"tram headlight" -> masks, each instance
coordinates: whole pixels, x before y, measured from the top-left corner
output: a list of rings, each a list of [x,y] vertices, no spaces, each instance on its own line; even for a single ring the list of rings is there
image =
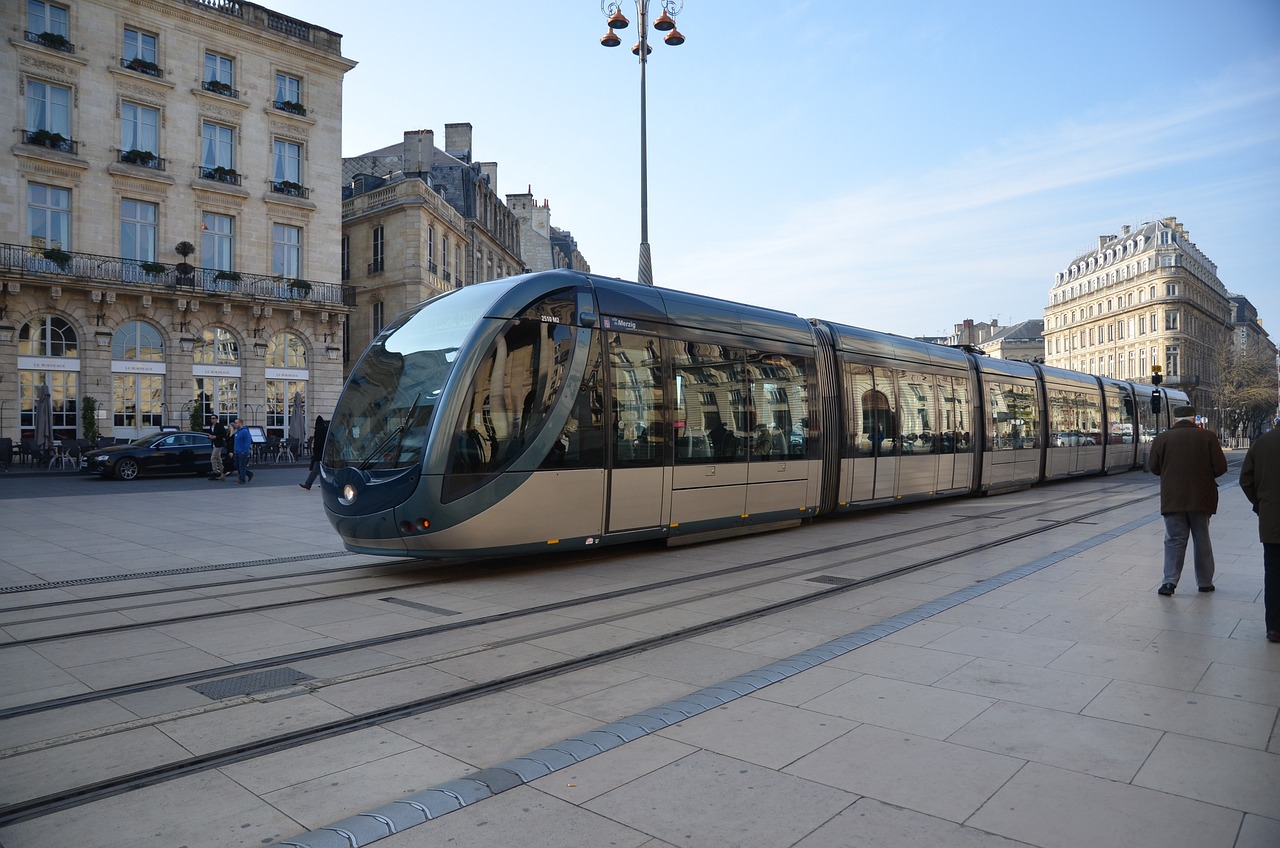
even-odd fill
[[[342,488],[341,496],[339,498],[339,502],[344,506],[350,506],[356,498],[357,494],[357,490],[351,483],[347,483]]]

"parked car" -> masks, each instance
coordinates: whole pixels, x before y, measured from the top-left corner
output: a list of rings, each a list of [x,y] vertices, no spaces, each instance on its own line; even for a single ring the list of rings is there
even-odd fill
[[[176,473],[208,476],[212,473],[211,456],[211,441],[206,434],[198,432],[158,432],[137,439],[130,443],[85,451],[81,459],[81,470],[130,481],[141,474],[157,474]]]

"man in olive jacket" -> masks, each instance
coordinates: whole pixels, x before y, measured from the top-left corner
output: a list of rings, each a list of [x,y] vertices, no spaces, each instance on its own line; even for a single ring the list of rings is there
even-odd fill
[[[1264,548],[1264,602],[1266,635],[1269,642],[1280,642],[1280,429],[1274,429],[1254,442],[1243,463],[1239,483],[1258,516],[1260,540]]]
[[[1173,595],[1182,571],[1189,535],[1194,543],[1194,566],[1199,592],[1213,592],[1215,567],[1209,532],[1210,516],[1216,513],[1218,502],[1217,478],[1227,471],[1227,462],[1216,434],[1198,427],[1195,422],[1196,410],[1188,405],[1173,408],[1176,424],[1155,438],[1148,461],[1149,470],[1160,477],[1161,509],[1165,524],[1163,581],[1158,590],[1159,595]]]

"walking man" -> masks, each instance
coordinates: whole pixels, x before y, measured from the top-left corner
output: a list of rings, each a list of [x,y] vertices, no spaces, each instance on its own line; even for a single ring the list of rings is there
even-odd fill
[[[227,429],[217,414],[210,414],[209,419],[209,426],[206,432],[212,441],[211,463],[212,467],[210,481],[224,481],[224,472],[222,460],[222,454],[226,447]]]
[[[1240,485],[1258,517],[1260,539],[1264,549],[1264,607],[1266,639],[1274,643],[1280,642],[1280,429],[1273,429],[1254,442],[1243,463],[1239,480]]]
[[[1218,502],[1217,478],[1227,471],[1226,459],[1216,434],[1196,426],[1196,408],[1189,406],[1178,406],[1173,409],[1176,424],[1155,438],[1149,458],[1149,470],[1160,477],[1161,512],[1165,523],[1163,581],[1158,590],[1161,596],[1173,595],[1182,571],[1189,537],[1194,544],[1194,566],[1199,592],[1213,592],[1215,568],[1209,530],[1210,516],[1216,513]]]
[[[252,481],[253,473],[249,468],[249,463],[252,450],[252,435],[248,428],[244,426],[241,419],[237,418],[234,423],[235,431],[233,446],[236,466],[238,473],[237,484],[243,484]]]

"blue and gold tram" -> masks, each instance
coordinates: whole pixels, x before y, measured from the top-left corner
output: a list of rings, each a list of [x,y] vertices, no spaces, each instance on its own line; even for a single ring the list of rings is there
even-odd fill
[[[1012,361],[752,306],[569,271],[551,271],[474,285],[431,299],[400,316],[380,333],[355,367],[334,412],[322,461],[321,482],[327,514],[349,550],[374,554],[441,557],[505,554],[662,538],[674,543],[793,525],[823,514],[907,501],[1021,488],[1054,478],[1129,470],[1145,461],[1145,444],[1169,423],[1169,405],[1187,402],[1184,393],[1161,388],[1161,413],[1152,411],[1152,387]]]

